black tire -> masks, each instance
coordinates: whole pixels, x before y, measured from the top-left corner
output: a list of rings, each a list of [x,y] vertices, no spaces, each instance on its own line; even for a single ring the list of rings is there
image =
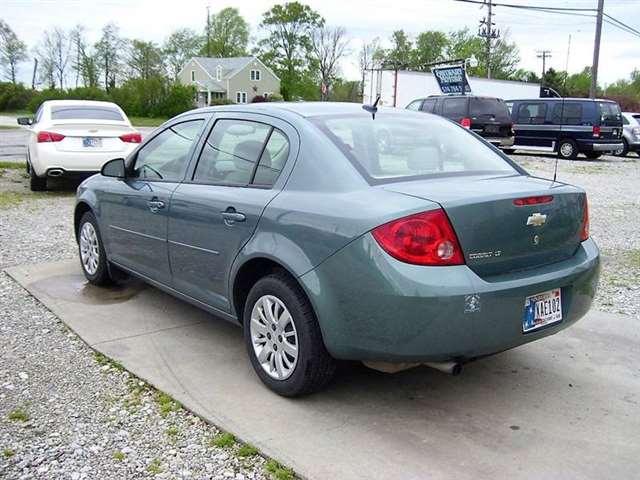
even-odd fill
[[[100,232],[96,218],[92,212],[86,212],[81,218],[78,229],[78,241],[79,255],[83,272],[89,283],[98,286],[102,286],[109,285],[113,283],[108,267],[106,254],[101,237]],[[83,260],[82,253],[82,235],[84,224],[90,223],[95,232],[97,243],[98,258],[97,267],[94,272],[89,271]]]
[[[585,152],[585,156],[589,159],[592,160],[596,160],[602,156],[602,153],[590,152],[586,153]]]
[[[30,190],[35,192],[38,191],[46,191],[47,187],[47,181],[46,177],[38,177],[32,167],[29,167],[30,181]]]
[[[626,139],[624,138],[622,139],[623,147],[621,151],[617,151],[616,150],[615,155],[621,157],[626,157],[629,152],[629,145]]]
[[[569,139],[564,139],[559,142],[557,154],[561,158],[567,160],[576,160],[578,153],[578,149],[577,145],[573,140]]]
[[[288,397],[300,396],[318,391],[326,387],[330,382],[335,374],[337,362],[330,356],[325,347],[317,320],[311,305],[301,287],[285,271],[277,271],[258,280],[251,289],[246,301],[243,316],[245,343],[250,360],[255,371],[264,384],[277,394]],[[257,357],[253,344],[250,325],[252,311],[257,302],[266,295],[274,296],[282,302],[290,314],[297,333],[297,339],[298,359],[289,377],[281,380],[272,377],[264,370]]]
[[[515,151],[515,149],[509,148],[503,148],[502,150],[505,154],[510,155],[514,153]]]

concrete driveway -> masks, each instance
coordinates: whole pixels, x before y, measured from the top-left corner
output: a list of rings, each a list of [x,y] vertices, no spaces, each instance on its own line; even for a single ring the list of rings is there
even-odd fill
[[[274,395],[259,383],[246,357],[241,330],[154,289],[134,282],[124,287],[103,290],[87,285],[76,261],[8,268],[8,273],[53,311],[95,349],[123,363],[126,368],[173,396],[193,411],[295,469],[299,474],[312,479],[394,478],[399,479],[571,479],[635,478],[640,464],[640,331],[634,318],[594,312],[567,331],[541,341],[467,365],[457,378],[423,367],[391,376],[348,364],[328,391],[306,398],[291,400]]]

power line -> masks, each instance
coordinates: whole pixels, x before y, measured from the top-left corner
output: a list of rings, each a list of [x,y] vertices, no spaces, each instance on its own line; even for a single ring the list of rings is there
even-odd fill
[[[545,49],[543,50],[538,50],[536,51],[537,55],[537,58],[541,58],[542,60],[542,74],[541,78],[544,82],[544,78],[546,71],[546,62],[547,58],[551,58],[552,57],[551,52],[551,50]]]
[[[575,12],[580,11],[596,12],[598,10],[591,8],[580,8],[558,7],[547,7],[541,6],[523,5],[500,3],[493,3],[494,6],[498,6],[510,8],[533,10],[565,11],[571,11]],[[482,0],[453,0],[459,2],[483,5],[486,3]]]

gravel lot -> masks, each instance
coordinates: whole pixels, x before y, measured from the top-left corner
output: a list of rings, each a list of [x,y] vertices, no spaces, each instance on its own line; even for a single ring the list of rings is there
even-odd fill
[[[159,478],[270,478],[266,471],[267,461],[258,455],[241,456],[240,444],[223,447],[212,444],[212,439],[221,439],[219,431],[183,409],[91,350],[46,309],[5,274],[0,272],[0,476],[8,478]],[[559,162],[558,179],[582,186],[589,192],[592,234],[602,249],[604,267],[596,308],[640,317],[640,162],[636,156],[625,159],[607,157],[600,161]],[[58,190],[37,195],[29,192],[21,170],[4,170],[0,176],[0,270],[11,265],[75,258],[76,251],[71,222],[74,200],[74,188],[62,184]],[[552,176],[554,158],[516,155],[512,157],[535,175]]]

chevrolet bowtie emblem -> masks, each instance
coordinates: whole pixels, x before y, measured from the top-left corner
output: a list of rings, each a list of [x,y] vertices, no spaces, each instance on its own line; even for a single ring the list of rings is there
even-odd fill
[[[545,214],[538,213],[534,213],[528,217],[526,225],[529,226],[529,225],[536,226],[542,226],[546,221],[547,215]]]

